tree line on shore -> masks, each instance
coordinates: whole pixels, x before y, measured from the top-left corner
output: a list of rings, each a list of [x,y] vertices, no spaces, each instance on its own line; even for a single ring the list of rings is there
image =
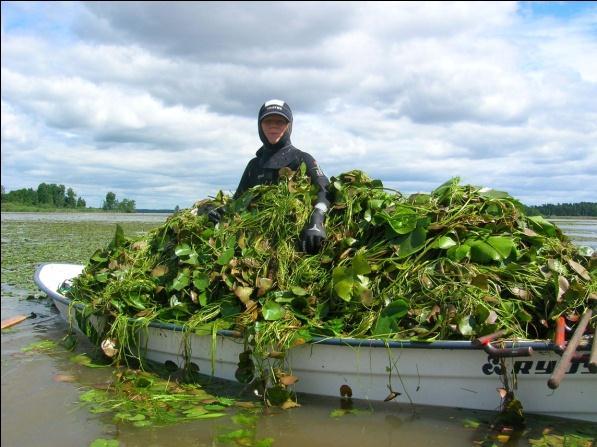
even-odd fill
[[[36,189],[30,188],[24,188],[6,193],[3,185],[1,189],[1,203],[10,203],[32,207],[66,209],[87,209],[86,202],[82,197],[78,197],[72,188],[67,188],[63,185],[40,183]],[[525,212],[529,215],[562,216],[597,217],[597,202],[580,202],[576,203],[568,203],[525,206]],[[125,212],[136,212],[135,200],[125,198],[119,201],[113,192],[108,192],[101,208],[106,211]]]
[[[577,203],[547,204],[535,206],[528,206],[526,207],[527,214],[532,215],[557,216],[567,216],[590,217],[597,217],[597,202],[579,202]]]
[[[78,197],[72,188],[67,188],[63,185],[40,183],[36,189],[30,188],[24,188],[8,192],[5,191],[5,187],[1,185],[1,201],[4,209],[5,204],[12,204],[35,208],[50,209],[81,210],[88,209],[85,199]],[[101,208],[106,211],[125,212],[136,212],[136,207],[135,200],[126,199],[118,200],[113,192],[108,192]]]

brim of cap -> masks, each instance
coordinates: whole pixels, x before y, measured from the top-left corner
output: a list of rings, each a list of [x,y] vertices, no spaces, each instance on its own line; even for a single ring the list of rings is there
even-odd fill
[[[275,111],[271,111],[266,113],[261,117],[261,121],[266,117],[272,115],[277,115],[281,116],[287,120],[289,123],[289,120],[287,116],[281,112]]]

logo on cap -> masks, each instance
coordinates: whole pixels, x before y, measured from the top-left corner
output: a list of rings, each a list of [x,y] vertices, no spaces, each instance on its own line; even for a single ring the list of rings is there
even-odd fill
[[[264,105],[266,106],[264,107],[275,106],[279,106],[280,110],[283,106],[284,105],[284,101],[276,99],[274,99],[267,101]]]

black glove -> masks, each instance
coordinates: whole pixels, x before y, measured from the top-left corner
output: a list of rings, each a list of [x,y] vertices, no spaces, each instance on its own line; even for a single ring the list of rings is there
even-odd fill
[[[309,222],[303,230],[301,236],[301,244],[302,250],[310,254],[316,254],[321,248],[322,244],[326,237],[326,234],[324,226],[324,221],[325,215],[320,209],[316,208],[312,214]]]
[[[221,219],[225,212],[225,210],[224,206],[223,206],[215,208],[211,208],[207,213],[208,218],[214,225],[219,223]]]

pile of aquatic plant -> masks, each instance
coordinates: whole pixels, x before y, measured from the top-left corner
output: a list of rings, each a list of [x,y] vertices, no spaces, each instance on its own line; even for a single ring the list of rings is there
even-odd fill
[[[326,221],[327,240],[320,254],[309,255],[298,250],[298,240],[315,200],[315,191],[303,169],[296,172],[282,170],[280,184],[256,186],[235,200],[223,193],[174,214],[163,224],[139,239],[126,238],[118,226],[112,243],[92,255],[82,275],[75,280],[67,294],[76,302],[87,304],[85,312],[112,316],[111,334],[131,317],[144,324],[156,320],[183,325],[187,330],[235,329],[250,339],[257,356],[284,350],[318,336],[383,338],[404,340],[469,339],[503,329],[513,338],[551,338],[556,317],[563,315],[573,321],[587,309],[590,295],[596,293],[596,259],[589,247],[575,247],[556,226],[540,216],[526,216],[520,203],[506,193],[463,184],[455,177],[430,193],[407,196],[386,188],[360,171],[351,171],[331,178],[332,205]],[[214,226],[204,212],[213,206],[224,206],[226,211],[220,223]]]

